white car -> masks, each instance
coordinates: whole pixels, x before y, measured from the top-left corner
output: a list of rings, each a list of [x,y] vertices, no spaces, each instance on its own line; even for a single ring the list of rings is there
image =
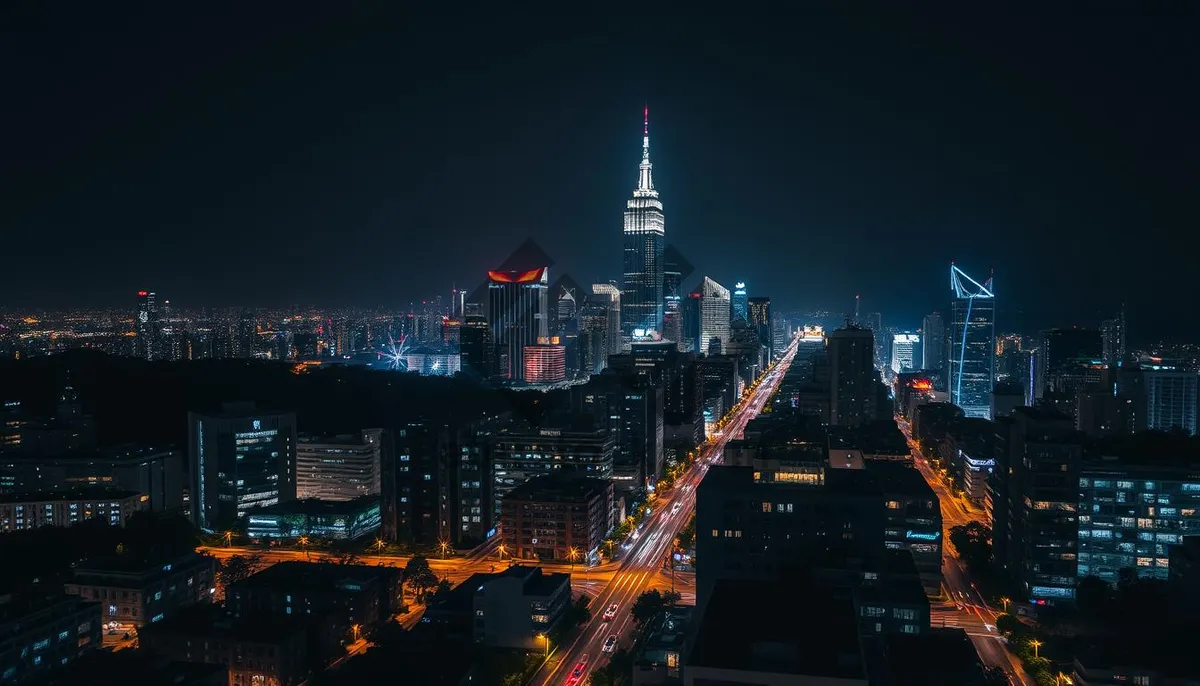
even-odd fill
[[[615,650],[618,641],[618,637],[615,635],[610,635],[605,642],[602,649],[603,653],[613,653]]]
[[[616,616],[619,607],[617,603],[613,603],[606,609],[603,615],[603,621],[612,621]]]

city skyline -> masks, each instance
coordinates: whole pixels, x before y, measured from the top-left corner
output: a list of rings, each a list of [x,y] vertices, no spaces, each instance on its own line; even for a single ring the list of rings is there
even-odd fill
[[[630,29],[601,22],[588,29],[592,41],[532,40],[526,60],[537,59],[542,72],[509,67],[474,76],[458,68],[454,87],[436,88],[438,66],[421,57],[437,38],[389,34],[386,11],[373,23],[339,15],[343,31],[319,46],[324,77],[294,83],[315,66],[310,57],[280,64],[303,44],[305,21],[277,27],[261,42],[283,52],[212,47],[210,32],[241,46],[268,20],[251,12],[240,26],[203,15],[152,63],[136,60],[137,39],[107,62],[68,72],[61,59],[47,61],[17,85],[33,94],[32,76],[62,78],[61,90],[23,101],[13,128],[30,132],[15,148],[10,248],[27,256],[0,276],[3,305],[14,307],[118,306],[139,289],[151,288],[181,304],[265,306],[299,301],[331,306],[405,303],[456,285],[472,287],[512,246],[531,236],[582,282],[620,280],[619,239],[612,229],[629,194],[630,135],[646,102],[655,113],[658,187],[670,201],[672,240],[700,269],[728,283],[741,279],[785,309],[848,309],[854,294],[907,329],[945,299],[943,266],[953,260],[1000,276],[999,327],[1031,330],[1056,325],[1094,325],[1126,304],[1133,331],[1156,329],[1171,337],[1193,336],[1195,326],[1160,307],[1157,297],[1188,251],[1163,251],[1155,270],[1113,280],[1105,256],[1148,216],[1161,234],[1182,233],[1192,211],[1169,192],[1187,177],[1190,97],[1164,88],[1188,60],[1159,60],[1141,53],[1139,32],[1153,17],[1089,17],[1095,31],[1072,35],[1068,44],[1039,31],[1026,37],[1028,56],[1009,65],[1014,77],[977,86],[962,82],[963,69],[995,74],[1004,20],[987,29],[961,18],[899,17],[904,29],[923,31],[932,45],[962,48],[957,65],[943,64],[860,18],[823,13],[802,30],[846,39],[810,41],[805,49],[763,46],[778,53],[755,79],[740,82],[734,56],[752,44],[739,26],[728,26],[723,41],[704,51],[669,23],[629,71]],[[1139,73],[1139,85],[1106,76],[1107,57],[1080,78],[1036,67],[1038,58],[1068,66],[1114,45],[1099,36],[1129,30],[1127,69]],[[408,61],[429,69],[403,96],[372,88],[387,67]],[[71,56],[87,49],[92,24],[79,17],[49,43]],[[88,19],[129,33],[158,24],[162,16],[105,14]],[[498,61],[514,52],[510,45],[465,26],[444,49],[472,39],[495,48]],[[853,53],[856,57],[820,77],[802,66]],[[68,114],[101,94],[105,105],[85,122]],[[309,269],[334,270],[336,284],[302,276]],[[1169,50],[1191,50],[1168,32],[1155,42]],[[893,252],[898,237],[911,248],[900,267]],[[785,89],[763,89],[784,70],[791,76]],[[54,252],[38,243],[47,234],[63,238]],[[692,64],[708,66],[705,78],[687,78]],[[1086,146],[1094,133],[1106,135],[1108,146]],[[1058,268],[1067,254],[1077,256],[1071,271]],[[162,70],[172,70],[171,88],[160,86]],[[1127,125],[1152,115],[1154,127]],[[1165,136],[1186,146],[1163,148]],[[892,287],[898,268],[906,288]],[[1065,122],[1090,121],[1085,132]],[[1137,94],[1154,96],[1135,109]]]

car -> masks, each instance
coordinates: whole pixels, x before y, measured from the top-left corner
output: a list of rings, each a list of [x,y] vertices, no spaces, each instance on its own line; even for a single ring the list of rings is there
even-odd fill
[[[672,514],[678,513],[682,507],[682,503],[680,502],[676,502],[672,507]]]
[[[609,636],[605,642],[603,646],[602,651],[606,653],[614,653],[618,641],[618,637],[614,634]]]
[[[588,659],[588,655],[584,654],[576,664],[566,681],[567,686],[577,686],[580,684],[585,671]]]
[[[612,603],[605,611],[603,615],[603,621],[609,621],[615,619],[619,606],[617,603]]]

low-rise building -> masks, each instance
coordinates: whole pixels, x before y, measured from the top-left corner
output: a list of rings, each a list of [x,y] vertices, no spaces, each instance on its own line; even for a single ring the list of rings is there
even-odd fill
[[[26,680],[39,674],[63,668],[91,649],[102,647],[100,605],[67,595],[46,596],[25,593],[20,596],[6,595],[0,596],[0,681],[7,684]]]
[[[86,600],[98,603],[105,622],[116,622],[126,627],[140,627],[161,620],[181,608],[198,603],[210,603],[215,586],[216,562],[213,558],[192,553],[165,561],[150,563],[145,560],[118,555],[104,560],[90,560],[82,562],[74,569],[71,581],[64,585],[66,592]]]
[[[590,563],[598,557],[602,543],[613,525],[613,485],[611,481],[570,474],[556,473],[534,479],[509,492],[502,502],[501,531],[512,555],[517,557]]]
[[[296,486],[298,499],[347,500],[380,493],[380,476],[381,454],[383,447],[383,429],[365,429],[358,435],[341,435],[330,437],[299,436],[297,443],[297,463]]]
[[[337,540],[353,540],[377,533],[381,526],[380,498],[376,495],[365,495],[349,500],[295,500],[253,510],[247,517],[247,536],[252,539],[262,539],[297,538],[302,535]]]
[[[157,623],[144,627],[139,633],[140,648],[178,661],[225,665],[229,670],[229,686],[292,686],[306,681],[309,670],[305,631],[294,622],[268,617],[240,620],[234,620],[224,615],[218,606],[195,606]]]
[[[148,498],[136,492],[104,487],[84,487],[80,489],[13,494],[0,496],[0,533],[35,529],[45,526],[56,526],[65,527],[90,519],[100,519],[114,526],[123,526],[135,512],[148,509]]]
[[[530,650],[545,650],[546,637],[566,615],[571,603],[570,575],[559,573],[545,574],[540,568],[514,565],[501,572],[474,574],[427,608],[423,621],[448,637],[473,640],[486,646]]]
[[[343,644],[351,641],[398,612],[402,602],[402,572],[396,567],[297,562],[281,562],[232,585],[226,590],[226,606],[233,619],[248,619],[265,616],[294,620],[309,632],[308,654],[315,659],[324,659],[335,655]]]

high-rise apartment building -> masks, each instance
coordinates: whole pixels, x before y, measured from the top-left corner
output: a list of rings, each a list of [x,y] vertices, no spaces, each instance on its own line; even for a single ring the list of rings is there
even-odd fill
[[[1048,392],[1075,392],[1071,378],[1080,366],[1099,364],[1102,352],[1102,335],[1098,330],[1077,328],[1067,329],[1056,328],[1041,332],[1036,359],[1034,386],[1036,398],[1041,399]],[[1060,380],[1063,375],[1069,378]]]
[[[1102,359],[1106,365],[1115,366],[1124,361],[1126,354],[1126,324],[1124,307],[1122,307],[1118,317],[1102,321],[1100,329],[1102,338]]]
[[[188,418],[191,516],[194,524],[205,531],[223,530],[255,508],[293,500],[296,496],[297,438],[295,413],[261,412],[251,403],[230,403],[214,414],[190,412]]]
[[[491,378],[495,373],[495,349],[491,327],[486,318],[479,314],[466,314],[460,329],[460,370],[482,379]]]
[[[995,350],[995,298],[990,277],[983,285],[977,282],[956,266],[951,265],[951,285],[955,296],[952,300],[949,345],[949,390],[951,402],[961,408],[966,416],[990,419],[991,392],[994,384]]]
[[[922,335],[923,339],[922,354],[922,369],[944,372],[946,345],[944,324],[941,314],[936,311],[924,316]]]
[[[653,184],[648,131],[648,107],[645,112],[642,160],[640,164],[638,185],[627,203],[624,215],[623,278],[621,289],[621,327],[624,338],[632,338],[636,330],[661,331],[663,320],[663,299],[665,232],[663,206]]]
[[[828,356],[831,367],[830,406],[830,425],[858,426],[876,419],[878,400],[877,374],[873,365],[874,351],[874,337],[871,330],[853,326],[834,331],[828,338]]]
[[[706,354],[722,354],[730,338],[730,291],[711,278],[706,276],[700,286],[701,301],[700,306],[700,332],[699,340],[700,348],[695,352]]]
[[[513,380],[523,380],[524,370],[524,351],[527,346],[536,345],[538,338],[548,337],[548,293],[549,285],[548,268],[544,267],[523,272],[489,271],[488,276],[491,335],[496,348],[497,367],[500,376]]]

